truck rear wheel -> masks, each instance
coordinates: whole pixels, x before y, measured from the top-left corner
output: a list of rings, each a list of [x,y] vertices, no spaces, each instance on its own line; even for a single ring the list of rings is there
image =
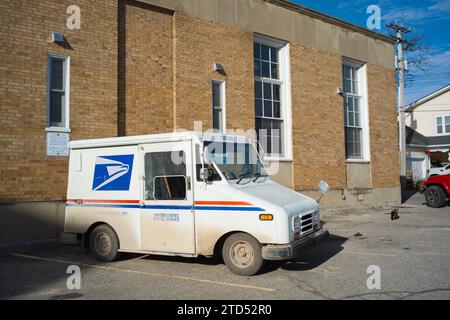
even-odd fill
[[[262,257],[261,244],[253,237],[245,233],[234,233],[225,240],[222,250],[223,259],[227,267],[234,273],[239,275],[248,276],[256,274],[261,268],[264,261]]]
[[[435,208],[443,207],[445,205],[446,199],[446,194],[444,190],[439,186],[431,186],[426,189],[425,194],[426,202],[428,206]]]
[[[90,235],[89,244],[91,252],[98,260],[107,262],[114,261],[118,257],[119,241],[117,236],[114,230],[110,226],[103,224],[98,226],[93,229]]]

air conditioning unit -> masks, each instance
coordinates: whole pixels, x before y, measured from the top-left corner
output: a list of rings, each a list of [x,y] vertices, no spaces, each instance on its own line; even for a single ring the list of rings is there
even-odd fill
[[[63,43],[65,42],[64,35],[62,33],[56,32],[52,32],[52,34],[51,39],[53,43]]]

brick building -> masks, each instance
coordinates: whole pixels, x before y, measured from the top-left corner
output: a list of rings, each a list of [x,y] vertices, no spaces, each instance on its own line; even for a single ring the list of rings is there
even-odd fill
[[[49,155],[46,144],[52,134],[78,139],[170,132],[177,129],[193,129],[195,121],[202,121],[204,129],[214,127],[220,130],[279,129],[275,131],[268,130],[269,141],[280,142],[279,151],[269,145],[266,151],[266,163],[280,167],[272,179],[317,198],[315,190],[320,179],[328,181],[333,191],[321,200],[324,207],[366,206],[400,201],[395,100],[395,72],[392,39],[348,23],[282,0],[99,0],[53,1],[2,0],[0,6],[2,31],[0,35],[0,208],[0,242],[53,237],[62,225],[67,180],[68,156]],[[67,9],[74,4],[80,8],[80,29],[67,28],[67,20],[73,11]],[[54,31],[63,34],[65,42],[52,41]],[[213,70],[218,63],[224,70]]]

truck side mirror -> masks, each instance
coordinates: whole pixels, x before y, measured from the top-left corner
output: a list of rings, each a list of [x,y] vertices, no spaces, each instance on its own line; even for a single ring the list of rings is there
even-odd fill
[[[329,192],[330,191],[330,187],[329,187],[328,183],[322,180],[321,180],[318,185],[318,190],[321,194],[325,194]]]
[[[201,180],[207,182],[209,179],[209,172],[208,168],[201,168],[199,173],[200,177]]]
[[[202,167],[199,172],[199,176],[202,181],[207,182],[208,182],[211,175],[210,171],[209,170],[205,164],[210,162],[209,158],[209,154],[207,151],[207,147],[204,147],[203,149],[202,162]]]

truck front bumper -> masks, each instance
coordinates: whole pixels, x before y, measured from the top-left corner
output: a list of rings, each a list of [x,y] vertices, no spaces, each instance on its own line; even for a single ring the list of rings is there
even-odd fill
[[[323,242],[327,239],[329,235],[328,231],[324,229],[321,229],[309,235],[288,244],[273,244],[267,245],[262,248],[262,253],[263,259],[268,260],[287,260],[292,259],[298,257],[303,250],[309,247],[315,246]]]

